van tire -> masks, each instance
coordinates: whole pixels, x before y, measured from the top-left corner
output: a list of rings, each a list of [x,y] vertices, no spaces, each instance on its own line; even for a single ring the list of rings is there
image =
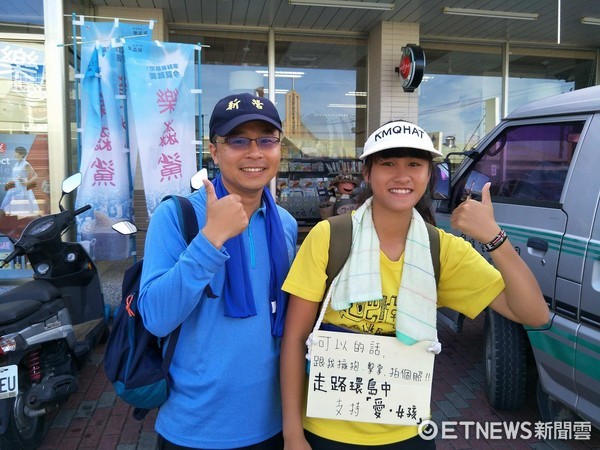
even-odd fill
[[[522,325],[513,322],[488,308],[486,315],[484,327],[484,339],[485,387],[486,395],[490,404],[494,409],[510,411],[518,409],[524,403],[527,378],[527,337]]]

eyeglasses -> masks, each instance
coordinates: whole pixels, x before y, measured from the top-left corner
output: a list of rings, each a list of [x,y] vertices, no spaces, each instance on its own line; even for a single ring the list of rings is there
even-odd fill
[[[261,137],[254,139],[243,137],[226,137],[221,141],[215,140],[214,144],[215,143],[227,144],[231,149],[236,150],[247,150],[249,147],[251,142],[255,140],[257,147],[261,150],[268,151],[276,149],[280,143],[281,139],[278,137],[268,136],[270,137]]]

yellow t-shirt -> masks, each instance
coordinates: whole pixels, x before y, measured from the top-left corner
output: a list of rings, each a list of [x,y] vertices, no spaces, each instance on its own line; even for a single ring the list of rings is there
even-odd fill
[[[440,275],[438,285],[438,307],[448,307],[473,318],[486,308],[504,289],[504,283],[499,272],[463,239],[440,230]],[[328,307],[323,322],[370,334],[395,334],[396,299],[402,274],[403,256],[397,261],[390,261],[384,253],[380,252],[383,301],[356,303],[346,310],[336,311]],[[295,259],[282,288],[285,291],[309,301],[321,302],[325,294],[326,270],[330,237],[330,224],[326,220],[318,223],[306,237]],[[405,440],[417,435],[417,426],[400,426],[305,417],[304,422],[305,429],[326,439],[359,445],[382,445]]]

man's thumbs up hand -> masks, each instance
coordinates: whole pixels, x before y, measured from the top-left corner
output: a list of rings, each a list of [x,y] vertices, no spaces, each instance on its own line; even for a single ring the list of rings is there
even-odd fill
[[[203,179],[202,181],[206,191],[207,203],[207,207],[208,209],[209,205],[217,201],[218,201],[215,190],[214,185],[207,179]]]
[[[206,193],[206,223],[202,231],[203,234],[215,247],[220,249],[227,240],[241,233],[248,225],[249,220],[241,202],[241,197],[236,194],[230,194],[219,199],[216,196],[214,185],[208,180],[203,180]]]

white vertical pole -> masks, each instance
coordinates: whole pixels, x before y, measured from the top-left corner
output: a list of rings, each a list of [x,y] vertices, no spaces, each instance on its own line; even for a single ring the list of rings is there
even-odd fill
[[[600,85],[600,49],[596,51],[596,55],[595,62],[596,66],[595,75],[595,79],[594,84],[596,85]]]
[[[561,40],[561,0],[558,0],[557,22],[557,44],[560,44]]]
[[[504,42],[503,50],[502,73],[502,100],[501,104],[502,112],[502,120],[506,117],[508,113],[508,100],[509,78],[510,73],[509,72],[510,46],[508,42]]]
[[[67,163],[70,146],[67,140],[67,91],[65,59],[65,49],[62,45],[64,41],[64,29],[63,6],[62,0],[44,0],[45,58],[47,103],[48,147],[50,183],[50,206],[53,213],[58,212],[57,206],[61,193],[61,183],[67,174]]]
[[[270,28],[268,34],[268,89],[269,93],[268,97],[275,105],[275,39],[274,32],[273,28]],[[269,187],[273,198],[276,198],[276,178],[271,179]]]

